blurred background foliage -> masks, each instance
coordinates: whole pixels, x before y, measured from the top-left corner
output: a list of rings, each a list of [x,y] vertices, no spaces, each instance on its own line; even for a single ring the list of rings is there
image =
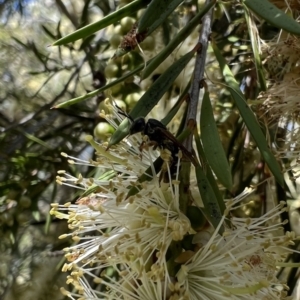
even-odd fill
[[[197,42],[199,27],[195,27],[182,44],[146,79],[140,82],[138,75],[128,77],[121,82],[83,101],[57,109],[50,108],[99,89],[138,68],[135,74],[140,74],[145,61],[159,53],[188,21],[196,15],[204,1],[186,0],[167,18],[165,22],[142,42],[140,46],[122,56],[112,59],[124,37],[141,17],[149,1],[144,1],[140,8],[104,29],[71,43],[61,46],[50,46],[58,39],[100,19],[119,9],[132,1],[94,0],[47,0],[43,1],[25,0],[1,0],[0,5],[1,20],[0,27],[0,140],[0,298],[8,300],[19,299],[64,299],[59,290],[65,283],[65,275],[60,272],[64,259],[62,249],[73,241],[58,240],[59,235],[68,231],[66,222],[49,216],[50,203],[75,201],[79,195],[72,187],[58,186],[55,181],[57,171],[66,170],[72,174],[80,173],[85,177],[95,176],[89,168],[71,165],[59,154],[66,151],[69,155],[85,159],[92,158],[93,151],[83,138],[88,134],[92,134],[100,141],[106,141],[113,130],[98,113],[106,108],[104,101],[107,97],[128,113],[152,83],[178,58],[190,51]],[[269,179],[270,174],[256,146],[236,109],[229,92],[222,83],[217,61],[209,48],[206,66],[206,75],[220,136],[230,165],[233,179],[233,188],[231,192],[223,191],[224,197],[231,197],[238,194],[251,184],[260,184],[251,199],[246,199],[244,207],[240,211],[241,216],[257,216],[267,209],[270,196],[276,202],[283,200],[293,200],[293,206],[297,207],[298,190],[295,167],[298,145],[298,105],[296,101],[289,111],[278,106],[289,91],[281,87],[297,78],[300,41],[261,19],[254,17],[256,37],[260,36],[259,49],[264,66],[260,70],[269,83],[268,90],[263,92],[262,81],[259,81],[244,10],[239,1],[222,1],[214,8],[211,38],[216,41],[260,123],[275,151],[283,169],[287,170],[284,188]],[[193,59],[166,93],[156,108],[151,112],[151,116],[160,119],[164,118],[188,84],[193,70]],[[300,8],[298,1],[290,1],[290,7],[280,0],[274,2],[280,9],[289,10],[297,19]],[[184,103],[169,127],[171,132],[177,132],[187,109]],[[287,274],[291,294],[296,286],[297,268]],[[297,208],[290,213],[294,230],[299,232]],[[294,98],[298,93],[297,86],[292,86]],[[292,229],[288,224],[285,230]]]

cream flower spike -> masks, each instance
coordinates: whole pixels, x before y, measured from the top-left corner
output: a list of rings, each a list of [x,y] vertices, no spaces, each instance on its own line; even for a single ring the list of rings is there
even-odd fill
[[[202,300],[238,299],[285,299],[287,292],[287,286],[276,278],[280,266],[284,266],[284,260],[292,251],[289,247],[295,239],[294,233],[280,234],[283,222],[271,223],[286,209],[285,204],[281,203],[259,218],[250,218],[246,219],[231,217],[232,213],[253,190],[248,188],[240,195],[226,203],[226,212],[216,230],[206,228],[196,233],[191,227],[190,220],[179,210],[179,184],[180,156],[175,178],[169,178],[169,182],[160,182],[159,177],[155,172],[153,162],[160,154],[150,148],[143,151],[142,160],[139,148],[141,141],[138,136],[131,136],[105,152],[105,146],[97,144],[91,137],[86,138],[97,152],[97,160],[83,161],[67,155],[71,163],[93,166],[103,173],[96,179],[86,179],[80,175],[76,178],[62,171],[57,178],[57,183],[78,187],[84,191],[83,196],[74,203],[67,203],[63,205],[53,204],[51,214],[68,221],[71,232],[60,237],[74,239],[73,245],[65,249],[67,262],[63,267],[63,271],[71,271],[66,283],[73,285],[73,293],[62,288],[62,293],[73,299],[175,300],[179,299]],[[142,183],[137,184],[137,180],[150,166],[153,175]],[[186,237],[193,237],[193,250],[187,250],[182,246]],[[116,127],[115,118],[121,119],[115,111],[115,116],[106,116],[110,123]],[[138,192],[128,198],[128,193],[133,186]],[[222,236],[218,233],[221,226],[225,229]]]

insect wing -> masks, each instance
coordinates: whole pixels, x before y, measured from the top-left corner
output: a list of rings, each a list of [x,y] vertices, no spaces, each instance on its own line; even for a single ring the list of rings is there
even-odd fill
[[[185,156],[189,158],[192,163],[196,166],[198,165],[197,159],[196,159],[192,153],[185,148],[185,146],[184,146],[167,130],[160,127],[156,127],[155,130],[159,131],[164,137],[172,142],[182,151]]]
[[[155,119],[150,118],[147,123],[148,129],[150,131],[154,131],[158,128],[162,129],[166,131],[167,131],[167,130],[166,126],[159,121]]]

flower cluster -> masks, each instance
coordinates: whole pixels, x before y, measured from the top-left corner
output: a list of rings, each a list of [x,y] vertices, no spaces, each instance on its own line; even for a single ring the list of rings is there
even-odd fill
[[[134,299],[138,300],[155,299],[201,299],[205,300],[218,299],[283,299],[286,295],[287,287],[276,278],[278,268],[291,250],[289,248],[295,238],[293,234],[278,235],[282,223],[267,226],[286,209],[283,202],[261,217],[253,219],[230,218],[232,211],[239,208],[240,202],[253,191],[248,189],[241,195],[226,203],[227,209],[218,227],[214,230],[204,229],[195,231],[192,227],[189,218],[179,210],[179,162],[176,178],[169,176],[169,183],[160,182],[155,170],[153,163],[158,154],[148,148],[141,157],[138,138],[130,137],[108,151],[89,137],[87,139],[96,150],[98,160],[85,162],[68,156],[70,163],[86,164],[101,170],[98,179],[86,179],[81,176],[74,177],[63,172],[59,174],[57,181],[63,184],[80,187],[84,190],[84,195],[73,204],[67,203],[63,205],[53,204],[51,213],[59,218],[67,219],[71,232],[60,237],[71,237],[74,241],[73,246],[65,249],[67,262],[62,271],[70,271],[67,282],[75,288],[72,293],[63,289],[63,293],[73,299]],[[148,180],[140,183],[139,179],[144,173],[149,173]],[[225,228],[223,234],[219,234],[221,227]]]

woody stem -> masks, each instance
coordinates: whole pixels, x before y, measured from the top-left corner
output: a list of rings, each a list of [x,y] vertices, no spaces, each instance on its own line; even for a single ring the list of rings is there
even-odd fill
[[[193,130],[196,125],[197,108],[199,100],[200,86],[204,74],[206,57],[209,39],[211,31],[211,27],[212,19],[213,8],[202,18],[202,26],[200,31],[198,43],[202,46],[197,52],[196,58],[195,62],[194,75],[189,93],[190,99],[189,106],[187,114],[186,122],[186,126],[190,128],[191,132],[193,132]],[[191,134],[185,141],[184,143],[187,149],[190,151],[192,150],[192,145],[193,137]],[[205,6],[209,3],[215,0],[205,0]]]

